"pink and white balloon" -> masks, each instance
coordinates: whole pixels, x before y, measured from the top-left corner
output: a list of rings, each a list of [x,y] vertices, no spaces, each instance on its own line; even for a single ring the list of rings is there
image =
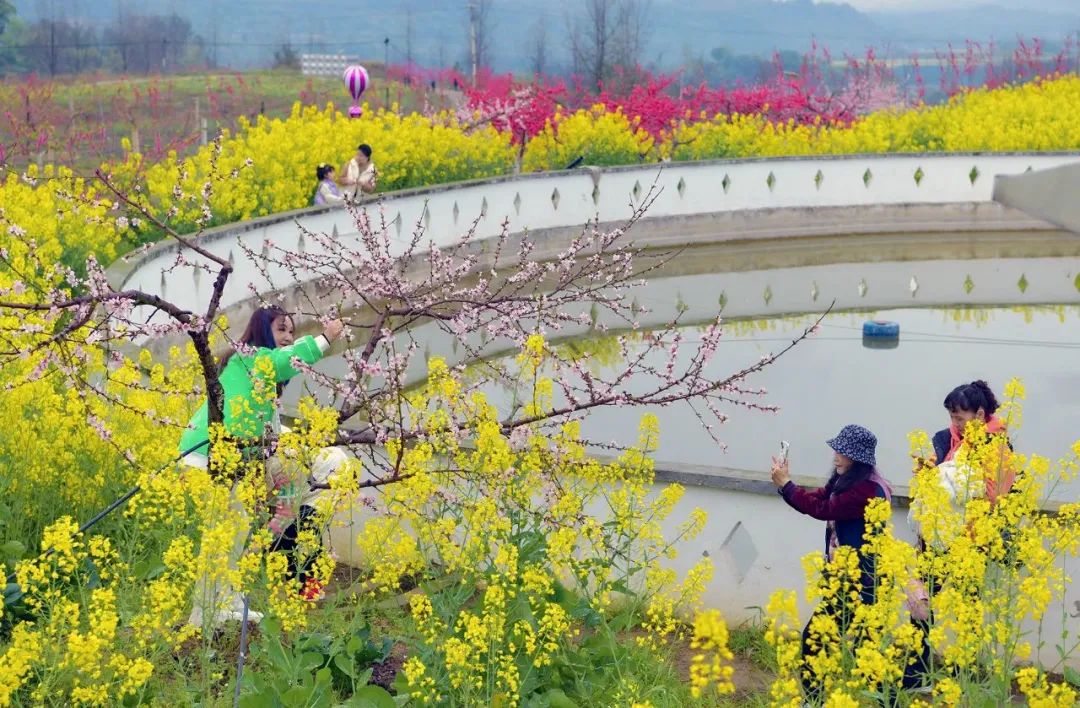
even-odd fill
[[[346,87],[353,99],[353,104],[348,111],[351,118],[359,118],[362,114],[362,110],[359,103],[361,96],[367,88],[370,82],[369,76],[367,71],[362,65],[354,65],[346,68],[343,75],[343,80]]]

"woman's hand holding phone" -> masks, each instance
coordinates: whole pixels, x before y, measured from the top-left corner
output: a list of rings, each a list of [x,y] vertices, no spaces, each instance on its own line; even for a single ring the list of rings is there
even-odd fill
[[[786,441],[782,441],[780,454],[772,458],[772,467],[770,472],[771,480],[778,489],[783,488],[790,480],[788,460],[789,445]]]

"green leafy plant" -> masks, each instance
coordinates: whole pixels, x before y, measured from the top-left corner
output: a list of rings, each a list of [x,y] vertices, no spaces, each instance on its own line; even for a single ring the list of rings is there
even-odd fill
[[[367,685],[372,673],[371,664],[384,660],[389,656],[391,644],[389,638],[379,642],[372,641],[370,627],[364,625],[349,635],[334,637],[319,633],[303,635],[289,645],[284,642],[280,623],[275,619],[266,619],[253,653],[266,665],[267,670],[246,672],[244,678],[244,691],[239,704],[245,708],[262,708],[270,706],[319,708],[343,705],[352,708],[393,708],[396,704],[389,692],[379,686]],[[339,693],[348,696],[344,704],[335,700]]]

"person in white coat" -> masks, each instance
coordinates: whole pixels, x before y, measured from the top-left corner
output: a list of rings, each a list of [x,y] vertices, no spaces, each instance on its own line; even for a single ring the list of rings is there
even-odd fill
[[[368,144],[360,144],[354,157],[344,166],[341,184],[347,197],[356,199],[365,194],[374,193],[377,185],[378,173],[371,159],[372,149]]]

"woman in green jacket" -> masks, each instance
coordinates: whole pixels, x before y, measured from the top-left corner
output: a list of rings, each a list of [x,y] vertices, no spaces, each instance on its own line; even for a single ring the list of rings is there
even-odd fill
[[[320,360],[333,342],[341,336],[344,325],[339,319],[328,321],[321,335],[296,338],[293,318],[282,309],[273,306],[260,308],[254,312],[235,349],[223,358],[219,380],[223,388],[225,434],[238,441],[256,443],[269,433],[276,434],[282,430],[275,405],[285,383],[300,372],[293,365],[294,359],[310,365]],[[268,486],[276,497],[274,514],[269,525],[276,537],[275,550],[294,551],[298,517],[303,520],[316,495],[293,470],[284,470],[275,458],[267,461]],[[214,621],[239,620],[242,615],[242,599],[237,591],[220,587],[221,583],[204,577],[195,587],[195,603],[188,623],[202,627],[206,607],[214,606]],[[203,469],[209,468],[208,406],[204,403],[196,412],[180,440],[179,449],[186,465]],[[321,483],[348,459],[338,447],[322,450],[310,472]],[[236,539],[228,557],[228,565],[233,569],[243,551],[250,523],[243,505],[233,497],[230,508],[241,519],[244,530]],[[304,596],[314,599],[322,589],[309,583],[303,589]],[[258,622],[262,615],[249,610],[248,620]],[[297,563],[290,552],[290,567],[297,573]]]
[[[230,352],[223,360],[219,379],[224,391],[224,425],[226,433],[234,439],[257,441],[269,431],[276,432],[281,429],[276,412],[276,399],[285,383],[300,372],[292,365],[293,358],[309,365],[319,361],[332,342],[341,336],[344,324],[339,320],[331,320],[318,338],[308,335],[296,339],[293,318],[281,308],[271,306],[258,309],[253,314],[238,343],[241,347],[254,349],[253,353]],[[208,427],[208,408],[205,402],[196,412],[180,440],[179,449],[187,463],[205,469],[209,450]]]

